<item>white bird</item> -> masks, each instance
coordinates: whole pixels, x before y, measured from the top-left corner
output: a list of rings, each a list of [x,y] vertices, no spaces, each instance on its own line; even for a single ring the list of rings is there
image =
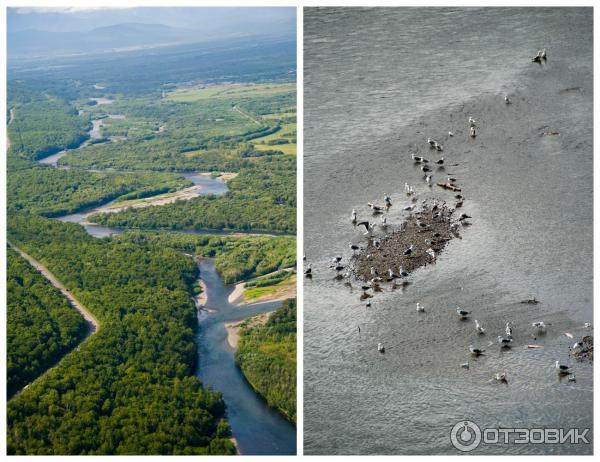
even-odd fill
[[[418,301],[416,307],[417,312],[424,312],[425,310],[425,308],[421,305],[420,304]]]
[[[504,100],[507,105],[510,104],[511,104],[511,102],[508,95],[505,95],[504,98]]]
[[[510,338],[512,338],[512,328],[509,321],[508,323],[507,321],[505,328],[506,335]]]
[[[476,120],[472,117],[470,115],[469,119],[469,123],[471,127],[474,127],[476,124]]]
[[[357,220],[357,214],[355,210],[356,209],[353,209],[351,215],[351,220],[354,224]]]
[[[427,184],[429,185],[427,186],[431,186],[432,176],[431,174],[428,174],[425,179]]]
[[[413,152],[411,155],[412,160],[416,162],[414,163],[428,163],[429,161],[429,160],[421,156],[416,156]]]
[[[441,157],[437,162],[436,160],[436,164],[441,165],[445,164],[444,163],[444,157]]]
[[[494,379],[498,381],[505,382],[506,382],[506,372],[501,372],[503,373],[495,373],[494,375]]]
[[[482,327],[479,321],[477,320],[475,320],[475,328],[478,334],[484,334],[485,332],[485,331]]]
[[[458,315],[459,315],[461,319],[466,319],[467,317],[470,313],[469,311],[464,310],[457,306],[456,311]]]
[[[375,277],[379,274],[378,273],[377,270],[373,267],[371,267],[370,270],[371,275]]]
[[[312,270],[310,262],[305,269],[304,272],[304,274],[307,276],[312,276]]]
[[[388,194],[384,195],[384,202],[386,206],[387,207],[391,207],[392,204],[391,199],[391,198]]]
[[[400,277],[402,277],[403,278],[408,276],[409,274],[408,272],[404,270],[403,266],[400,266],[399,273]]]
[[[434,146],[437,151],[443,151],[443,146],[440,144],[436,142]]]
[[[359,226],[364,225],[364,226],[366,230],[363,234],[363,235],[367,235],[372,234],[375,228],[376,224],[374,223],[369,223],[368,221],[364,221],[357,224]]]
[[[584,328],[591,328],[592,326],[593,325],[589,322],[585,322],[587,323],[584,323]]]
[[[460,368],[469,369],[469,363],[468,361],[459,365],[462,367]]]
[[[484,349],[477,348],[470,344],[469,349],[471,353],[472,354],[476,356],[482,355],[485,351]]]
[[[570,382],[576,382],[576,379],[574,374],[570,374],[572,375],[569,375],[568,380]]]
[[[541,59],[547,60],[545,59],[547,59],[547,55],[545,47],[540,54]]]
[[[436,256],[435,252],[432,248],[428,248],[426,251],[427,254],[431,256],[432,260],[436,261]]]
[[[384,343],[378,343],[377,348],[377,349],[380,353],[384,353],[385,352],[385,348],[383,344]]]
[[[474,126],[473,125],[470,129],[470,136],[474,138],[475,136],[476,138],[476,131]]]
[[[405,250],[403,254],[405,255],[403,256],[408,256],[412,254],[413,250],[413,245],[411,244],[409,248]]]
[[[386,216],[382,216],[381,219],[381,225],[383,228],[387,227],[387,218]]]
[[[388,278],[391,280],[399,278],[400,276],[393,272],[394,271],[390,268],[388,271]]]
[[[453,132],[449,131],[448,134],[451,138],[452,137],[454,136]]]
[[[513,342],[513,339],[509,337],[498,336],[497,338],[498,340],[499,345],[500,344],[504,347],[509,348],[511,343]]]
[[[431,147],[435,147],[436,142],[432,139],[431,138],[427,138],[427,142],[430,146]]]
[[[414,204],[404,207],[404,210],[409,211],[413,211],[416,207],[417,205],[415,204]]]
[[[408,183],[405,182],[404,188],[405,192],[406,193],[408,194],[410,190],[410,188],[408,184]]]
[[[372,210],[374,214],[383,213],[384,209],[384,207],[376,205],[372,203],[368,202],[367,204]]]
[[[558,360],[556,360],[555,363],[555,369],[561,374],[568,374],[569,372],[570,366],[560,364]]]
[[[539,331],[544,331],[546,328],[544,321],[538,321],[532,323],[532,327]]]

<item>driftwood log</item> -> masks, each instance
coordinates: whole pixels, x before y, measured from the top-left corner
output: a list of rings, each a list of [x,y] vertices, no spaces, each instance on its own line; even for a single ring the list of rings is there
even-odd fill
[[[461,191],[461,188],[458,187],[450,183],[437,183],[437,185],[445,189],[448,189],[454,191]]]

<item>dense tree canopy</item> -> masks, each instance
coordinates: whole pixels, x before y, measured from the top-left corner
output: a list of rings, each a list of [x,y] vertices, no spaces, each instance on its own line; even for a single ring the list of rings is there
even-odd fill
[[[265,398],[268,404],[281,412],[291,421],[296,422],[296,300],[292,299],[284,302],[282,306],[272,313],[265,325],[259,325],[250,327],[242,325],[239,343],[235,355],[236,360],[245,376],[254,389]]]
[[[26,385],[55,363],[81,341],[86,335],[88,328],[84,319],[50,283],[13,250],[9,248],[7,253],[7,393],[9,397]]]
[[[216,261],[216,268],[226,284],[230,284],[272,272],[278,269],[296,266],[296,238],[287,236],[275,237],[250,236],[244,237],[212,236],[191,234],[160,232],[136,232],[130,231],[112,238],[116,240],[122,240],[142,246],[150,246],[169,247],[187,253],[207,257],[214,257]]]
[[[60,363],[8,404],[8,451],[12,454],[184,454],[233,453],[235,449],[229,440],[220,438],[225,407],[220,395],[203,389],[192,373],[197,358],[193,338],[197,315],[190,294],[197,270],[192,260],[171,249],[142,247],[126,242],[95,239],[77,225],[20,213],[9,215],[8,228],[9,238],[53,272],[102,323],[101,330],[83,344],[76,353],[66,356]]]

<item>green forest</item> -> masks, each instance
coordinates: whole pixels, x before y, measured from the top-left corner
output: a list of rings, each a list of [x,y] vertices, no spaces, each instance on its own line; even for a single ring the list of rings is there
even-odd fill
[[[192,182],[178,175],[163,173],[114,173],[86,172],[75,170],[60,170],[50,167],[34,165],[30,168],[11,171],[7,181],[8,209],[12,211],[24,210],[49,217],[54,217],[73,213],[93,207],[99,206],[115,199],[128,199],[145,197],[178,190],[192,185]]]
[[[100,322],[101,328],[83,342],[88,326],[53,287],[14,252],[9,251],[8,286],[8,368],[7,449],[9,454],[107,454],[236,454],[221,393],[205,389],[193,373],[199,360],[196,344],[197,314],[192,296],[197,292],[198,267],[188,253],[215,258],[217,270],[226,283],[234,283],[296,265],[296,221],[295,90],[289,70],[295,60],[295,44],[267,42],[257,50],[235,40],[197,55],[198,46],[131,53],[127,57],[68,57],[61,66],[41,60],[30,70],[24,65],[9,69],[8,75],[7,230],[10,241],[46,266]],[[176,191],[192,185],[183,172],[233,172],[226,195],[202,196],[170,204],[90,216],[90,221],[126,229],[125,234],[96,240],[77,224],[60,222],[54,218],[94,208],[114,200],[135,199]],[[268,236],[222,236],[173,233],[168,230],[248,231],[275,234]],[[68,153],[58,161],[58,169],[37,161],[65,149]],[[102,119],[99,138],[88,138],[93,120]],[[91,98],[112,99],[112,104],[96,104]],[[226,87],[236,90],[225,95],[220,91]],[[208,97],[206,89],[220,94]],[[203,77],[203,84],[189,83]]]
[[[190,294],[197,270],[193,260],[170,248],[146,247],[90,237],[80,226],[23,213],[9,214],[8,235],[12,242],[40,261],[63,282],[103,325],[100,331],[80,346],[76,354],[68,355],[54,368],[8,403],[8,453],[14,454],[233,454],[236,450],[228,438],[227,425],[223,423],[225,406],[219,394],[204,389],[192,373],[196,359],[194,336],[197,315]]]
[[[241,324],[240,340],[235,354],[235,358],[246,378],[252,386],[267,402],[271,406],[275,408],[293,422],[296,422],[296,299],[285,300],[280,308],[273,312],[265,324],[249,327],[245,324]]]
[[[111,227],[178,230],[182,229],[199,230],[273,232],[295,234],[296,228],[296,186],[295,159],[274,159],[260,158],[265,160],[252,168],[243,169],[236,178],[228,182],[229,190],[224,196],[203,196],[162,206],[158,211],[153,208],[130,209],[119,213],[103,214],[94,214],[89,217],[90,221]]]
[[[59,291],[55,288],[24,259],[8,247],[7,252],[7,393],[9,398],[51,366],[72,349],[85,337],[88,330],[87,322],[69,304]]]
[[[214,257],[216,269],[226,284],[231,284],[275,271],[281,268],[288,268],[296,265],[296,238],[287,236],[273,237],[252,236],[240,237],[216,236],[161,232],[138,232],[130,231],[113,237],[114,240],[130,242],[140,246],[148,246],[169,247],[185,253],[206,257]]]

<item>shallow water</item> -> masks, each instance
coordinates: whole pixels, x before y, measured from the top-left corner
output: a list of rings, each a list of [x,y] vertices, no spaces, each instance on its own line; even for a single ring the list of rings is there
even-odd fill
[[[111,204],[116,201],[112,201],[90,210],[58,217],[59,220],[66,222],[77,223],[83,226],[90,235],[100,238],[122,233],[125,230],[121,228],[114,228],[93,224],[87,222],[87,217],[95,213],[99,210]],[[194,183],[194,185],[199,185],[203,188],[199,191],[198,196],[209,195],[224,195],[228,190],[227,184],[222,180],[198,173],[182,173],[181,175]],[[227,235],[233,233],[222,231],[203,231],[187,230],[182,232],[193,234]]]
[[[224,323],[237,321],[254,315],[275,310],[281,302],[275,302],[249,305],[242,308],[229,304],[228,298],[234,286],[224,286],[214,266],[214,261],[202,258],[199,262],[200,274],[206,288],[207,301],[203,310],[199,312],[199,330],[197,336],[199,363],[197,374],[205,386],[222,393],[227,407],[227,417],[231,425],[233,436],[236,440],[241,454],[248,455],[268,455],[272,454],[291,455],[296,453],[296,430],[294,426],[266,404],[264,400],[252,390],[234,360],[234,353],[227,341],[227,334]]]
[[[483,427],[592,427],[592,366],[570,361],[568,331],[577,337],[590,332],[581,327],[592,318],[592,10],[522,9],[335,9],[305,9],[305,85],[304,210],[305,253],[313,268],[314,279],[305,281],[304,310],[305,453],[457,454],[449,440],[450,429],[459,421],[469,419]],[[411,151],[437,161],[425,142],[428,135],[443,142],[446,164],[460,164],[434,173],[434,181],[442,181],[448,172],[457,177],[466,198],[463,211],[473,216],[473,226],[461,230],[462,239],[453,240],[434,264],[412,273],[409,288],[376,294],[369,309],[359,299],[358,283],[351,290],[335,280],[327,266],[334,255],[350,256],[349,242],[363,243],[362,233],[350,225],[350,211],[355,207],[360,219],[371,219],[366,202],[382,203],[385,192],[394,200],[387,222],[398,225],[409,202],[403,191],[405,181],[415,186],[420,200],[435,196],[452,203],[453,195],[436,186],[428,189],[410,158]],[[481,445],[474,453],[591,453],[591,445],[513,445]],[[514,324],[515,347],[503,352],[487,343],[501,333],[507,320]],[[458,305],[474,312],[488,332],[479,339],[472,321],[460,322],[453,309]],[[559,381],[553,366],[555,360],[571,362],[578,382]],[[552,324],[546,336],[533,339],[529,324],[540,319]],[[470,342],[488,349],[488,355],[473,361],[468,352]],[[548,49],[548,62],[541,67],[530,59],[542,46]],[[468,136],[468,116],[478,119],[478,135],[474,140]],[[495,372],[508,373],[508,386],[490,382]],[[543,303],[525,306],[518,301],[534,296]],[[387,344],[384,356],[376,351],[378,341]],[[539,350],[524,349],[530,342],[545,346]],[[425,313],[415,312],[417,300],[427,308]],[[472,363],[468,372],[458,365],[468,359]],[[540,136],[544,131],[559,131],[561,136]],[[503,96],[508,93],[514,104],[504,105]]]

